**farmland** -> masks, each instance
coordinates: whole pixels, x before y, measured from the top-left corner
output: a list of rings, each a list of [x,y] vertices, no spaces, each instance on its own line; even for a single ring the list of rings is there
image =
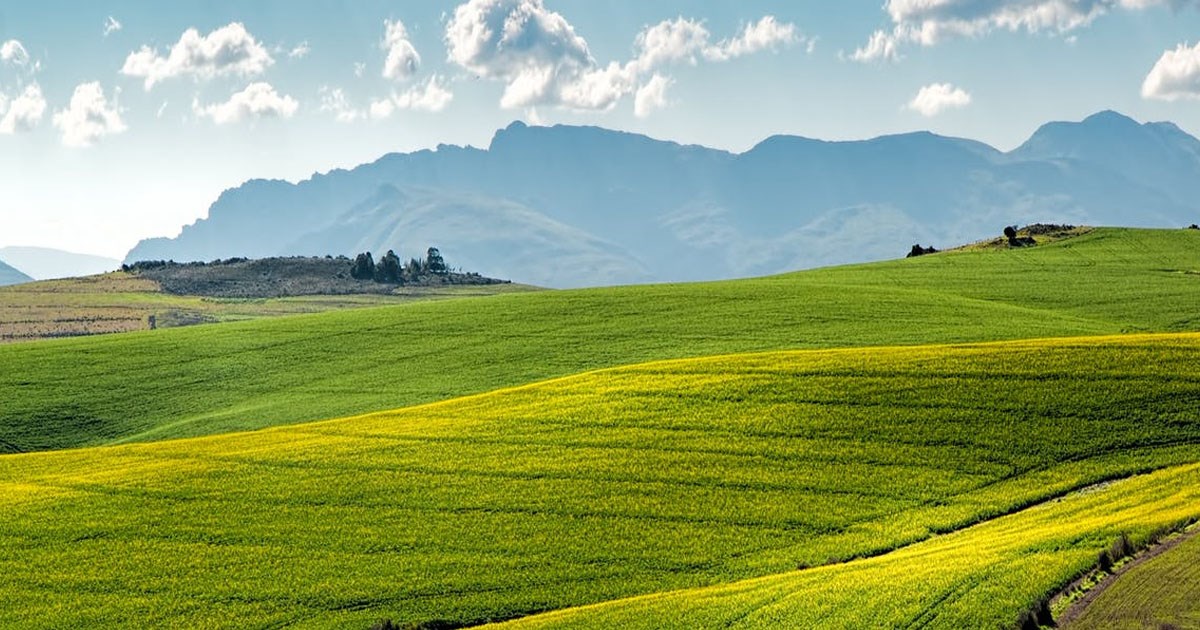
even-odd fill
[[[409,287],[385,292],[332,295],[313,295],[265,298],[227,299],[167,293],[154,279],[121,272],[93,276],[27,283],[0,288],[0,344],[35,340],[148,330],[151,315],[158,329],[199,324],[249,320],[262,318],[403,303],[415,300],[475,296],[527,290],[532,288],[512,285],[438,287]]]
[[[661,628],[665,618],[675,627],[769,628],[784,627],[894,627],[965,628],[1014,627],[1021,614],[1047,593],[1094,563],[1097,552],[1123,533],[1137,540],[1196,518],[1200,469],[1192,465],[1116,482],[1094,491],[1080,493],[908,547],[884,556],[723,585],[646,596],[531,617],[501,626],[505,628]],[[1196,586],[1194,581],[1178,584],[1176,605],[1185,610],[1195,602],[1184,595]],[[1093,628],[1170,627],[1144,625],[1141,618],[1119,626],[1106,619]],[[1195,616],[1177,627],[1194,627]]]
[[[1071,623],[1064,625],[1073,630],[1143,628],[1188,628],[1200,625],[1200,540],[1193,531],[1189,537],[1178,545],[1133,566],[1121,574],[1089,603]]]
[[[659,362],[599,371],[455,400],[353,418],[213,437],[0,457],[0,625],[299,625],[303,627],[365,627],[380,617],[404,623],[473,623],[562,610],[521,622],[603,625],[796,624],[854,625],[866,619],[956,627],[1015,622],[1016,615],[1087,567],[1120,531],[1144,537],[1156,528],[1200,517],[1196,461],[1200,459],[1200,334],[1135,335],[981,344],[778,352]]]
[[[1194,305],[1200,302],[1200,231],[1108,229],[1032,248],[951,252],[906,260],[816,270],[765,278],[709,283],[544,292],[396,306],[0,347],[0,449],[30,451],[203,435],[324,419],[447,399],[595,369],[652,360],[793,348],[862,347],[1200,329]]]

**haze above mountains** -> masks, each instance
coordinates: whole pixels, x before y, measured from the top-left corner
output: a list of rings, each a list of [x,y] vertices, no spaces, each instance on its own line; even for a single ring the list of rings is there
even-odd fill
[[[155,259],[200,260],[245,256],[348,254],[394,249],[405,258],[437,245],[450,264],[490,276],[553,287],[727,278],[902,256],[914,242],[946,247],[998,234],[1004,225],[1040,222],[1177,228],[1200,220],[1200,141],[1170,123],[1142,123],[1108,110],[1078,122],[1049,122],[1017,149],[1005,153],[979,142],[919,132],[858,141],[834,142],[775,135],[740,155],[593,127],[530,127],[518,122],[496,133],[488,149],[441,145],[435,150],[391,154],[350,170],[335,170],[295,184],[274,180],[253,180],[223,193],[210,207],[208,217],[184,228],[178,237],[142,240],[127,256],[127,262]]]

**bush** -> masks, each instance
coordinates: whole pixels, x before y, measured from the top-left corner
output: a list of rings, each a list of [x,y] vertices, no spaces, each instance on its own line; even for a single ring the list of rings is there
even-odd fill
[[[915,257],[939,252],[938,250],[931,246],[927,248],[924,248],[918,244],[914,244],[906,257],[908,258]]]

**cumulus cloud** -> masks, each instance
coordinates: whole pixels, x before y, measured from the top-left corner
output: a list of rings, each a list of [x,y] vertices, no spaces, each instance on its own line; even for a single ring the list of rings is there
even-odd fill
[[[645,118],[655,111],[665,108],[669,105],[666,93],[673,80],[655,73],[648,81],[637,89],[634,100],[634,114],[640,118]]]
[[[265,82],[256,82],[250,84],[243,90],[232,95],[228,101],[204,106],[194,103],[193,110],[198,116],[211,118],[217,125],[235,123],[245,119],[274,118],[290,118],[297,110],[299,106],[298,102],[290,96],[278,94],[274,87]]]
[[[765,16],[756,23],[746,25],[741,33],[736,37],[720,42],[706,50],[706,58],[722,61],[766,50],[772,50],[781,46],[794,44],[806,39],[799,34],[795,24],[780,23],[772,16]],[[810,46],[810,53],[812,40],[807,40]]]
[[[249,33],[241,23],[235,22],[202,36],[195,28],[187,29],[164,56],[147,46],[142,46],[139,50],[128,55],[121,70],[123,74],[144,79],[145,90],[149,90],[157,83],[169,78],[188,75],[202,79],[228,75],[236,75],[246,77],[260,74],[274,62],[266,48]]]
[[[1183,99],[1200,100],[1200,42],[1193,46],[1180,44],[1173,50],[1165,51],[1145,78],[1141,90],[1142,97],[1146,99],[1173,101]]]
[[[368,111],[371,118],[376,120],[388,118],[397,110],[408,110],[432,112],[442,111],[453,99],[453,93],[443,85],[442,78],[436,75],[429,78],[425,83],[413,87],[401,93],[393,93],[387,98],[374,100],[370,103]]]
[[[364,62],[354,62],[353,67],[353,72],[356,78],[361,78],[365,75],[366,65]]]
[[[301,59],[307,56],[311,50],[307,41],[303,41],[292,48],[288,53],[288,57],[294,59]]]
[[[964,90],[949,83],[935,83],[921,87],[917,94],[908,104],[908,108],[926,117],[933,117],[948,109],[962,108],[970,104],[972,96]]]
[[[62,143],[67,146],[80,147],[90,146],[103,137],[124,132],[127,128],[120,116],[120,110],[114,94],[114,102],[110,104],[99,82],[91,82],[76,85],[68,108],[54,112],[52,123],[62,131]]]
[[[780,23],[770,15],[746,26],[734,37],[716,42],[702,22],[681,17],[644,28],[634,41],[635,57],[625,63],[610,62],[604,66],[594,59],[586,42],[561,14],[548,10],[541,0],[471,0],[458,6],[447,23],[445,37],[450,61],[480,77],[504,82],[501,107],[529,109],[543,104],[581,110],[608,110],[624,97],[635,93],[655,70],[669,64],[725,61],[756,52],[806,41],[793,24]],[[657,82],[642,101],[647,104],[654,90],[665,88],[664,79]]]
[[[394,21],[384,20],[385,35],[381,46],[387,53],[382,73],[383,77],[396,80],[406,80],[411,78],[418,70],[421,60],[419,55],[408,37],[407,31],[403,23],[399,20]]]
[[[111,33],[119,31],[123,28],[123,24],[111,15],[106,18],[103,28],[103,37],[108,37]]]
[[[887,0],[884,7],[892,23],[892,29],[875,31],[866,44],[856,50],[850,57],[857,61],[895,60],[899,58],[898,47],[912,43],[930,47],[949,37],[970,37],[981,36],[996,30],[1023,31],[1030,33],[1048,32],[1062,34],[1090,25],[1097,18],[1115,9],[1141,10],[1153,7],[1168,6],[1177,9],[1185,5],[1197,4],[1196,0],[996,0],[985,2],[974,0]]]
[[[318,89],[321,101],[318,111],[325,113],[331,113],[338,122],[347,123],[357,120],[363,116],[362,112],[352,106],[341,88],[332,88],[328,86],[323,86]]]
[[[22,66],[27,65],[30,61],[30,57],[27,51],[20,41],[13,39],[0,43],[0,61]]]
[[[40,87],[36,82],[25,87],[23,91],[10,102],[6,96],[0,94],[0,112],[3,116],[0,120],[0,134],[12,134],[16,132],[32,130],[42,120],[47,106]]]

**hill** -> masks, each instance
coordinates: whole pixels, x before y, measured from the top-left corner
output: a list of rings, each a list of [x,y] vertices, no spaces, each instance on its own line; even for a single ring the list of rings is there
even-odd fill
[[[287,626],[364,628],[380,617],[419,627],[454,627],[613,600],[613,604],[565,612],[582,627],[788,626],[890,624],[972,628],[1004,625],[1091,563],[1121,530],[1136,536],[1200,515],[1198,467],[1200,425],[1193,408],[1200,391],[1200,334],[1061,339],[978,345],[788,352],[663,362],[608,370],[457,400],[350,419],[197,439],[0,457],[0,626]],[[1168,466],[1183,466],[1052,501],[1076,489]],[[707,586],[628,602],[620,598]]]
[[[111,258],[86,254],[81,254],[52,248],[8,246],[0,248],[0,258],[7,261],[35,279],[40,280],[55,279],[95,275],[113,271],[120,267],[121,261]]]
[[[350,170],[336,170],[299,182],[253,180],[225,192],[210,206],[207,217],[185,227],[177,238],[145,239],[128,254],[127,259],[207,260],[230,257],[353,253],[398,245],[407,250],[436,241],[446,255],[481,273],[544,286],[567,287],[744,277],[817,266],[885,259],[901,255],[915,242],[944,247],[997,234],[1004,225],[1036,222],[1181,228],[1200,219],[1200,142],[1169,123],[1139,123],[1111,111],[1081,121],[1048,123],[1019,148],[1006,154],[982,143],[923,132],[835,143],[792,136],[774,136],[739,154],[591,127],[530,127],[518,122],[498,131],[486,149],[448,146],[406,154],[390,154]]]
[[[0,260],[0,286],[18,284],[31,281],[32,278],[18,270],[8,265],[4,261]]]
[[[272,298],[322,295],[393,294],[402,287],[464,287],[512,284],[508,281],[485,277],[478,274],[446,270],[442,274],[418,270],[409,277],[387,282],[352,278],[353,261],[346,257],[327,256],[220,260],[207,263],[176,263],[172,261],[144,261],[123,267],[138,277],[153,280],[165,291],[172,294],[227,298]]]
[[[237,277],[223,276],[209,267],[190,266],[138,275],[122,272],[75,278],[33,282],[0,288],[0,344],[53,338],[76,337],[151,329],[151,319],[157,329],[385,305],[432,299],[492,295],[496,293],[530,291],[532,287],[509,284],[473,285],[388,285],[363,282],[358,292],[349,292],[345,286],[336,294],[310,294],[315,287],[331,291],[330,286],[306,282],[312,279],[292,271],[265,276],[257,275],[236,283]],[[186,294],[189,289],[205,290],[194,278],[198,275],[209,284],[223,278],[234,282],[221,286],[220,296],[208,285],[210,296]],[[164,283],[152,277],[159,274],[173,277],[170,287],[185,294],[166,292]],[[284,290],[293,282],[305,282],[295,296]],[[244,297],[227,297],[231,292]]]
[[[951,252],[881,263],[831,268],[751,280],[501,295],[479,300],[424,303],[203,327],[0,347],[0,439],[12,450],[27,451],[190,436],[316,420],[428,402],[599,368],[649,360],[762,350],[956,342],[1144,331],[1200,330],[1194,305],[1200,302],[1200,230],[1097,229],[1081,236],[1031,248]]]

